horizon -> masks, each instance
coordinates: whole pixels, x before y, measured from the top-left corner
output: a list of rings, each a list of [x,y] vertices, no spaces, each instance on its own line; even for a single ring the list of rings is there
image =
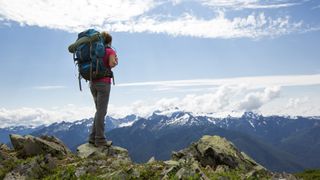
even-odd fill
[[[195,113],[238,114],[249,111],[260,113],[265,116],[273,115],[296,116],[320,116],[320,52],[317,45],[320,40],[320,2],[315,0],[291,1],[232,0],[228,2],[221,0],[208,0],[194,1],[169,0],[163,1],[154,0],[142,1],[104,2],[95,7],[96,1],[80,1],[76,5],[69,1],[48,2],[40,0],[33,1],[3,0],[0,4],[0,36],[2,40],[0,44],[0,75],[4,77],[0,91],[0,122],[3,126],[48,124],[64,121],[74,121],[92,117],[94,113],[94,104],[86,83],[82,80],[83,92],[79,91],[76,67],[71,56],[66,47],[75,41],[78,33],[89,28],[109,31],[113,37],[113,46],[116,50],[119,58],[119,64],[115,69],[115,86],[112,86],[108,115],[114,117],[121,117],[132,114],[146,115],[156,111],[176,107],[182,110]]]
[[[140,119],[146,119],[150,118],[155,114],[162,116],[172,117],[172,113],[181,112],[190,114],[195,117],[202,117],[204,116],[208,118],[213,118],[216,120],[223,120],[226,118],[232,118],[232,120],[236,120],[233,118],[241,118],[248,114],[251,115],[251,113],[254,115],[262,116],[264,118],[275,117],[279,117],[291,119],[305,118],[309,120],[319,120],[320,116],[302,116],[296,115],[298,116],[284,115],[269,115],[265,116],[262,114],[258,112],[251,111],[247,111],[243,112],[243,114],[236,113],[230,114],[225,115],[208,113],[209,114],[197,114],[192,112],[184,111],[180,111],[179,109],[175,109],[175,111],[170,110],[166,110],[170,112],[156,110],[151,114],[149,114],[145,116],[139,116],[135,114],[130,114],[123,117],[112,117],[108,115],[106,115],[105,119],[112,118],[110,119],[117,120],[122,120],[134,115],[135,116]],[[28,128],[32,129],[39,128],[45,128],[50,126],[54,124],[68,123],[73,124],[78,124],[79,122],[83,123],[84,121],[93,120],[93,116],[89,118],[79,119],[70,121],[66,120],[59,121],[55,122],[50,122],[49,124],[45,124],[31,125],[33,124],[25,125],[0,126],[0,129],[9,129],[11,130],[17,128]],[[128,123],[123,123],[117,126],[119,128],[131,126],[137,121],[133,120]]]

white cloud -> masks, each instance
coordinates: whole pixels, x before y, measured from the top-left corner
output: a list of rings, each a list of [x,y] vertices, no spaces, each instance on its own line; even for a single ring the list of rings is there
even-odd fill
[[[239,107],[240,110],[251,111],[258,109],[265,104],[274,99],[279,97],[280,93],[280,88],[278,87],[269,87],[271,88],[267,88],[262,92],[258,92],[250,93],[245,96],[245,99],[240,102]]]
[[[301,96],[295,97],[291,97],[283,99],[283,103],[279,104],[275,107],[274,108],[274,104],[270,104],[269,108],[268,105],[261,108],[259,109],[264,112],[265,115],[271,115],[278,114],[290,116],[315,116],[319,117],[320,112],[319,101],[319,97],[312,95],[314,96],[307,95],[309,96],[305,96],[299,97]]]
[[[144,117],[151,115],[156,110],[168,110],[177,107],[182,110],[198,113],[201,112],[230,112],[236,108],[237,108],[236,99],[246,94],[250,91],[242,86],[220,86],[218,89],[210,93],[198,95],[190,94],[180,98],[165,98],[159,99],[154,102],[148,101],[138,101],[126,106],[117,106],[110,104],[108,108],[108,115],[115,117],[123,117],[127,115],[134,114]],[[1,127],[5,127],[15,125],[32,125],[34,126],[44,124],[49,124],[54,122],[71,121],[92,117],[94,114],[94,107],[78,107],[75,105],[66,105],[66,106],[47,109],[41,108],[27,108],[27,107],[15,109],[10,109],[0,108],[0,117]]]
[[[238,17],[231,19],[226,18],[224,12],[220,11],[218,16],[211,19],[206,19],[200,18],[187,14],[174,20],[159,20],[153,17],[147,17],[139,18],[137,21],[123,22],[116,23],[105,28],[110,27],[112,31],[129,32],[141,32],[162,33],[166,33],[175,36],[181,35],[186,36],[190,36],[206,38],[246,38],[256,38],[268,36],[274,37],[277,36],[291,33],[299,30],[302,26],[302,22],[298,22],[294,23],[290,22],[290,17],[286,16],[286,17],[274,19],[270,17],[266,17],[263,12],[257,15],[254,13],[245,17]]]
[[[14,109],[0,108],[0,121],[1,123],[0,128],[2,127],[22,125],[29,126],[36,126],[46,124],[50,124],[54,122],[67,121],[73,121],[86,118],[92,117],[94,113],[93,107],[78,107],[72,104],[61,107],[57,107],[49,109],[39,108],[33,108],[25,107]]]
[[[37,86],[33,87],[33,89],[42,90],[51,90],[58,89],[62,89],[67,88],[65,86],[57,85],[50,85],[48,86]]]
[[[207,93],[195,94],[188,94],[179,98],[177,97],[156,99],[149,101],[141,100],[125,106],[117,106],[110,104],[108,108],[108,115],[117,118],[132,114],[138,115],[142,117],[147,117],[157,110],[170,112],[176,108],[185,111],[192,112],[198,114],[211,114],[216,117],[225,117],[228,115],[238,116],[242,115],[244,111],[257,111],[265,115],[301,115],[306,116],[319,115],[320,111],[317,98],[312,103],[309,97],[301,98],[286,97],[280,96],[282,91],[280,87],[273,86],[261,88],[254,88],[239,84],[237,85],[222,85]],[[95,111],[94,107],[79,107],[75,105],[66,105],[66,106],[47,109],[41,108],[26,108],[10,109],[0,108],[0,128],[15,125],[38,125],[64,121],[73,121],[92,117]],[[283,104],[278,102],[283,100]]]
[[[141,116],[148,116],[156,110],[165,110],[172,109],[176,107],[182,110],[191,112],[196,113],[213,113],[217,116],[221,115],[224,116],[230,114],[240,114],[247,110],[257,110],[261,107],[275,99],[279,97],[280,88],[276,87],[268,87],[264,88],[252,89],[242,85],[223,85],[208,93],[196,94],[188,94],[181,98],[163,98],[154,102],[145,102],[139,101],[131,105],[123,107],[117,107],[113,106],[110,108],[110,112],[111,116],[120,117],[130,114],[137,114]]]
[[[318,106],[319,98],[314,96],[314,102],[309,101],[311,98],[299,98],[287,97],[287,90],[284,90],[278,86],[268,86],[261,88],[238,84],[233,85],[221,85],[207,93],[188,94],[180,98],[177,97],[173,98],[162,98],[153,102],[139,101],[130,105],[118,107],[112,106],[109,110],[109,115],[116,117],[122,117],[129,114],[137,114],[144,117],[151,115],[155,110],[166,111],[170,111],[176,107],[182,110],[199,114],[211,113],[216,117],[225,117],[228,115],[238,116],[242,115],[244,111],[256,111],[261,113],[264,115],[293,115],[312,116],[316,116],[320,114],[320,109]]]
[[[313,9],[320,9],[320,5],[318,5],[312,8]]]
[[[286,108],[290,109],[293,108],[297,108],[303,104],[309,101],[309,98],[308,97],[305,97],[301,98],[289,98],[288,102],[286,106]]]
[[[18,0],[2,0],[0,3],[0,15],[4,16],[6,19],[29,25],[36,25],[42,27],[46,27],[71,31],[77,31],[85,29],[89,27],[100,27],[108,23],[113,23],[119,21],[127,21],[136,16],[138,16],[149,10],[157,4],[154,0],[133,0],[111,1],[89,0],[91,1],[83,0],[71,0],[67,1],[63,0],[50,1],[40,0],[26,0],[22,1]]]
[[[163,81],[147,82],[127,83],[117,84],[117,86],[122,87],[146,86],[155,86],[157,91],[164,90],[168,90],[175,88],[180,88],[200,86],[210,86],[212,89],[212,86],[231,85],[238,85],[240,84],[255,88],[260,88],[277,86],[281,87],[290,86],[297,86],[320,85],[320,74],[315,74],[311,75],[293,75],[271,76],[264,76],[242,77],[233,78],[215,79],[203,79],[185,80]]]
[[[218,15],[210,18],[206,17],[199,17],[185,12],[177,16],[167,15],[157,11],[155,13],[151,10],[165,4],[166,1],[146,0],[140,0],[106,1],[90,0],[92,1],[80,0],[67,1],[59,0],[55,1],[33,0],[26,0],[22,1],[16,0],[2,0],[0,3],[0,16],[3,22],[10,21],[14,21],[24,25],[44,27],[65,30],[71,32],[78,32],[90,27],[116,32],[136,32],[165,33],[176,36],[190,36],[208,38],[258,38],[267,36],[271,37],[302,31],[303,25],[302,21],[292,22],[290,16],[276,17],[266,16],[263,12],[259,12],[227,19],[225,12],[221,9],[215,10]],[[229,1],[221,0],[213,0],[209,1],[193,1],[207,6],[215,4],[220,7],[227,7],[231,6],[242,7],[242,6],[254,8],[265,7],[274,8],[292,5],[289,3],[273,3],[263,4],[254,0],[244,0],[246,1],[234,0]],[[176,6],[182,5],[182,1],[173,0],[169,1]]]
[[[292,0],[291,1],[287,0],[281,1],[271,1],[251,0],[202,0],[201,2],[206,5],[217,8],[223,8],[242,9],[270,9],[283,8],[292,6],[300,4],[301,3],[292,3]]]

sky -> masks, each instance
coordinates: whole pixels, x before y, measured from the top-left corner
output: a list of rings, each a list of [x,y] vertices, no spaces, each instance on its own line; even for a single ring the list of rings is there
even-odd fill
[[[108,114],[113,117],[123,117],[130,114],[135,114],[146,117],[156,110],[168,110],[175,108],[200,114],[210,114],[217,117],[223,117],[228,115],[239,116],[246,111],[252,111],[265,115],[320,116],[320,53],[319,49],[320,35],[320,1],[316,0],[144,0],[105,1],[101,0],[58,0],[54,1],[38,0],[0,0],[0,74],[1,78],[0,99],[0,127],[19,125],[30,125],[34,126],[63,121],[72,121],[92,117],[95,111],[88,84],[82,80],[83,89],[80,93],[77,78],[78,72],[71,55],[67,50],[68,45],[75,41],[78,33],[89,28],[110,32],[113,37],[113,45],[119,57],[119,64],[114,70],[116,86],[112,86]]]

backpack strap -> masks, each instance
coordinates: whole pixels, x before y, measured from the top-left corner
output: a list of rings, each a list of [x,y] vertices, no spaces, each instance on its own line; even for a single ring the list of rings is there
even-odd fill
[[[94,58],[96,58],[96,62],[97,62],[96,65],[96,74],[100,73],[99,72],[99,64],[101,64],[97,61],[100,61],[104,58],[99,58],[101,57],[98,58],[96,54]],[[102,40],[102,36],[99,32],[97,35],[98,37],[98,41],[101,41]]]
[[[82,91],[81,80],[81,76],[79,71],[78,77],[79,83],[79,87],[80,91]]]
[[[74,63],[77,59],[75,55],[77,53],[73,52],[73,57]]]
[[[90,70],[90,82],[92,82],[93,69],[92,68],[92,43],[90,40],[90,48],[89,52],[91,61]]]

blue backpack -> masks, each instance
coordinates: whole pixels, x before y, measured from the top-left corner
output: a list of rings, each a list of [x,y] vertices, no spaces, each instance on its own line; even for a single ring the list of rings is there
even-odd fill
[[[106,46],[104,40],[101,34],[97,31],[93,29],[89,29],[78,34],[78,37],[76,42],[69,46],[69,52],[73,53],[73,57],[74,61],[78,66],[79,74],[79,86],[81,91],[81,78],[82,78],[88,81],[92,81],[92,80],[104,77],[108,77],[113,78],[113,73],[110,68],[106,67],[103,62],[103,57],[105,56],[106,50],[105,52]]]

